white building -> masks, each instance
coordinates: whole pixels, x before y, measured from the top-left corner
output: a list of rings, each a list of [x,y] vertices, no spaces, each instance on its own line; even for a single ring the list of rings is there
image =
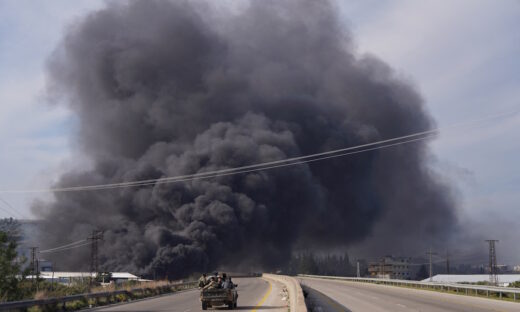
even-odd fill
[[[470,283],[489,282],[489,274],[478,274],[456,275],[450,275],[441,274],[433,276],[433,282],[446,283]],[[499,285],[502,286],[507,286],[511,283],[518,281],[520,281],[520,274],[497,274]],[[431,280],[428,278],[423,280],[423,282],[428,282]]]
[[[50,282],[52,282],[69,285],[77,281],[87,281],[91,278],[95,278],[97,273],[83,272],[59,272],[41,271],[40,274],[40,278],[44,279]],[[116,283],[132,280],[139,281],[143,281],[139,277],[127,272],[111,272],[112,280]],[[31,275],[26,278],[30,279]]]

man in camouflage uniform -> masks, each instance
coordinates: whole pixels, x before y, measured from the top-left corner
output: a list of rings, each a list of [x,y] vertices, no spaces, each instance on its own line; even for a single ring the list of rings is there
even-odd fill
[[[206,275],[204,272],[200,278],[199,277],[198,283],[198,287],[200,288],[204,288],[206,285],[207,284]]]
[[[203,289],[212,289],[219,288],[219,283],[215,277],[212,277],[211,276],[210,281],[206,286],[205,285]]]

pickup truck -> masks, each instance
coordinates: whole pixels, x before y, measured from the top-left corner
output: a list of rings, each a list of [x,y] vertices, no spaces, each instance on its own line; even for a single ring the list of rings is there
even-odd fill
[[[213,289],[205,289],[201,290],[200,298],[202,305],[202,310],[207,310],[208,307],[213,307],[227,305],[227,309],[233,309],[237,307],[237,302],[238,294],[236,289],[229,289],[215,288]]]

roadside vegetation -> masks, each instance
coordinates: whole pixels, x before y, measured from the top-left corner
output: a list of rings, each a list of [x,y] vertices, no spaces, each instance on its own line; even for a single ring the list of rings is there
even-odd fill
[[[305,274],[316,275],[339,276],[354,276],[356,273],[355,267],[351,264],[347,253],[341,256],[335,255],[330,255],[318,256],[311,252],[294,255],[286,268],[282,272],[289,275]],[[366,265],[363,265],[363,274],[366,269]]]
[[[516,281],[516,282],[511,283],[510,282],[509,287],[520,288],[520,281]]]
[[[47,299],[101,292],[108,293],[119,291],[125,291],[120,293],[101,297],[93,299],[83,298],[58,305],[54,304],[43,307],[32,307],[27,311],[53,311],[60,310],[71,311],[91,306],[95,306],[128,301],[174,292],[184,288],[168,281],[149,281],[145,282],[133,281],[118,283],[102,284],[102,281],[111,281],[111,274],[100,272],[95,280],[74,281],[67,285],[46,281],[37,275],[33,276],[26,259],[18,254],[17,250],[20,239],[20,225],[15,219],[0,219],[0,303],[13,301]]]
[[[31,292],[27,287],[25,277],[28,273],[28,270],[24,269],[26,260],[24,257],[19,257],[17,251],[17,245],[20,238],[19,225],[14,219],[4,219],[0,221],[0,302],[20,300],[31,296]]]
[[[52,304],[45,306],[36,306],[28,309],[29,312],[66,311],[73,311],[89,307],[101,306],[105,305],[132,301],[146,298],[175,292],[181,289],[172,284],[167,281],[145,282],[144,283],[130,282],[119,285],[112,285],[105,287],[96,287],[91,289],[91,293],[106,292],[111,293],[117,291],[125,290],[125,292],[94,298],[88,298],[86,297],[76,300],[58,304]],[[66,288],[70,286],[60,285],[61,290],[65,291],[66,295],[60,295],[59,291],[50,292],[42,291],[38,292],[35,299],[41,299],[67,296],[71,295]],[[85,294],[85,292],[81,292],[77,294]]]

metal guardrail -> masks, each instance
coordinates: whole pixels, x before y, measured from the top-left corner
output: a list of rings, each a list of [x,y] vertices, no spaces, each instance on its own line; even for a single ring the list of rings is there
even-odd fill
[[[497,294],[500,299],[502,299],[503,294],[512,294],[513,302],[520,298],[520,288],[519,288],[488,286],[465,284],[450,283],[430,282],[403,280],[392,279],[370,278],[344,277],[308,275],[300,274],[297,276],[311,278],[326,279],[341,280],[359,282],[380,284],[396,286],[405,286],[426,289],[433,289],[443,291],[455,291],[462,294],[468,295],[477,294],[480,292],[488,297],[491,294]]]
[[[82,294],[68,296],[33,300],[14,301],[8,302],[0,303],[0,310],[4,311],[16,309],[25,309],[36,306],[47,306],[59,304],[64,304],[67,302],[103,298],[108,298],[122,294],[124,294],[133,297],[135,293],[158,290],[158,289],[167,290],[173,290],[175,291],[185,289],[194,288],[197,286],[197,282],[187,282],[183,283],[173,284],[152,288],[136,288],[129,290],[120,290],[108,292],[102,292]]]

